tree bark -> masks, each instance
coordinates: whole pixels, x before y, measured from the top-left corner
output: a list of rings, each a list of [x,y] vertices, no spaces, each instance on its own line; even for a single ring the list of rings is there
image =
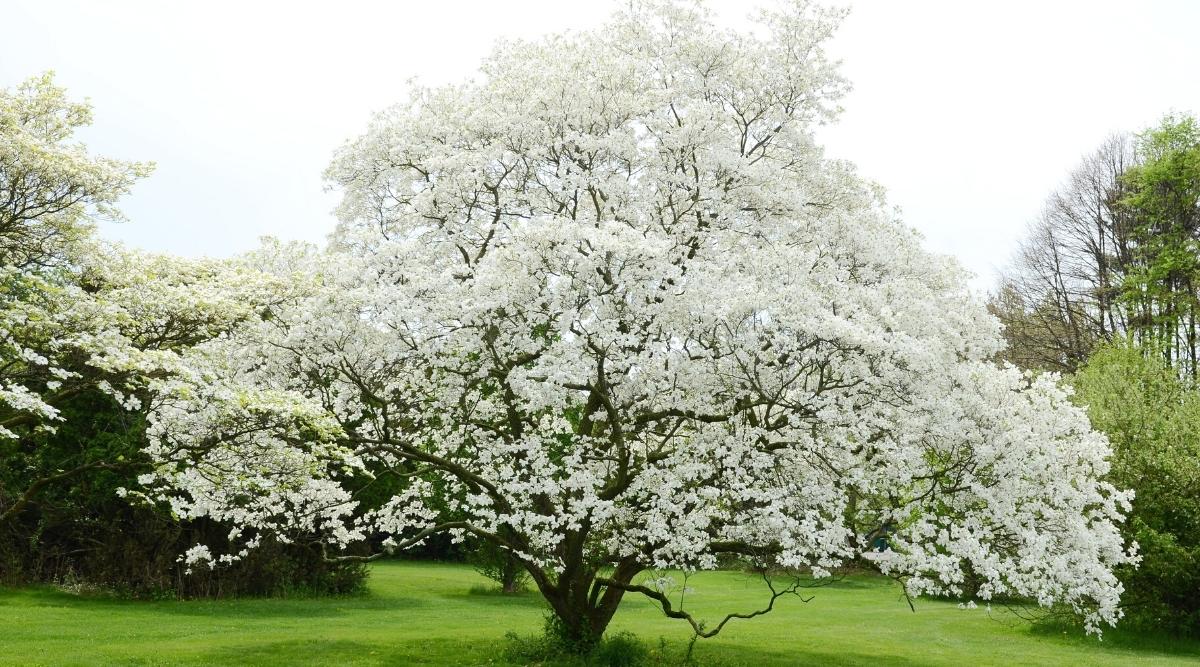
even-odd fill
[[[600,583],[597,570],[593,568],[574,569],[568,566],[556,581],[530,571],[555,615],[556,623],[551,629],[567,649],[580,654],[585,654],[591,651],[603,636],[626,592],[624,588]],[[624,559],[607,579],[627,585],[642,568],[632,559]]]

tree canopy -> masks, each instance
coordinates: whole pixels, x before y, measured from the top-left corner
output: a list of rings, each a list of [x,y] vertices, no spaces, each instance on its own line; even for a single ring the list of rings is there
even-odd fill
[[[317,534],[331,558],[354,558],[343,550],[374,538],[401,550],[439,531],[486,540],[520,560],[570,638],[598,638],[627,593],[647,596],[702,634],[716,633],[728,619],[762,612],[799,584],[770,577],[780,571],[826,574],[888,541],[872,562],[916,593],[960,593],[968,572],[980,580],[979,598],[1013,594],[1073,607],[1093,630],[1120,617],[1114,567],[1132,560],[1117,528],[1129,496],[1106,482],[1108,446],[1056,382],[988,361],[1002,346],[998,323],[968,293],[956,263],[922,250],[917,235],[887,212],[880,189],[822,153],[811,132],[834,118],[846,83],[822,49],[841,15],[799,1],[761,15],[753,32],[724,31],[703,9],[672,3],[637,3],[597,30],[499,45],[473,81],[440,88],[416,88],[409,100],[376,116],[365,134],[340,150],[327,175],[344,193],[338,229],[328,249],[274,243],[244,260],[279,288],[269,309],[180,354],[187,369],[161,381],[148,451],[159,464],[152,481],[180,515],[233,521],[246,549],[216,554],[204,543],[188,552],[189,563],[236,560],[269,534],[292,540]],[[704,626],[661,586],[634,582],[647,569],[710,569],[729,556],[743,559],[766,575],[768,603]]]
[[[137,488],[137,476],[154,470],[143,451],[146,414],[156,399],[155,383],[191,369],[181,360],[180,351],[228,332],[236,323],[268,308],[276,290],[264,274],[234,262],[184,259],[132,250],[97,239],[94,221],[122,219],[116,203],[151,166],[91,155],[73,134],[92,119],[89,104],[70,100],[48,73],[0,92],[0,580],[7,582],[80,577],[88,583],[137,592],[204,593],[208,582],[231,583],[224,591],[268,591],[306,581],[322,585],[321,577],[332,571],[312,552],[301,576],[288,558],[304,562],[304,551],[271,546],[236,570],[190,578],[176,576],[179,543],[220,538],[229,529],[206,520],[184,524],[162,507],[131,505],[117,495]],[[355,569],[343,580],[352,585]]]

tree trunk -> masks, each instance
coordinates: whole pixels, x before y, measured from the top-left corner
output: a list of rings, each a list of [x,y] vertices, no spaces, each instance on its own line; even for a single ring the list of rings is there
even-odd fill
[[[541,592],[550,605],[555,617],[555,624],[547,630],[554,633],[566,649],[579,654],[588,654],[602,638],[618,607],[625,592],[621,587],[596,586],[597,571],[591,568],[576,570],[569,568],[554,582],[542,573],[531,573]],[[609,578],[628,584],[642,568],[630,559],[620,563]]]
[[[502,571],[502,579],[501,584],[503,593],[508,594],[513,594],[520,592],[521,586],[520,578],[523,573],[523,569],[519,561],[514,558],[510,557],[504,563]]]

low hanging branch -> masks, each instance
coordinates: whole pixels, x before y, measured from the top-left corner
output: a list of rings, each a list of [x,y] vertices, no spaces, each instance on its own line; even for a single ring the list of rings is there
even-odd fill
[[[0,526],[13,519],[32,503],[41,491],[52,484],[69,479],[88,471],[104,469],[114,471],[128,466],[97,461],[83,464],[68,470],[34,480],[15,501],[12,505],[0,512]]]
[[[777,600],[788,595],[795,595],[806,603],[811,601],[813,597],[803,597],[799,591],[806,587],[799,577],[794,577],[792,582],[786,587],[777,589],[770,576],[765,571],[760,573],[771,594],[769,601],[764,608],[748,613],[728,613],[712,630],[705,630],[705,623],[698,620],[680,607],[675,609],[670,599],[664,592],[642,585],[621,582],[610,578],[599,578],[597,583],[622,589],[626,591],[639,593],[659,602],[667,617],[686,620],[692,628],[695,635],[702,638],[710,638],[717,635],[730,620],[737,619],[749,619],[766,614],[772,611]]]
[[[411,547],[415,546],[428,537],[434,534],[454,529],[465,529],[469,527],[466,521],[454,521],[439,524],[425,528],[413,536],[395,544],[389,549],[365,556],[353,555],[329,556],[327,550],[327,544],[323,541],[319,542],[324,560],[331,563],[350,562],[372,562],[397,551],[402,551]]]

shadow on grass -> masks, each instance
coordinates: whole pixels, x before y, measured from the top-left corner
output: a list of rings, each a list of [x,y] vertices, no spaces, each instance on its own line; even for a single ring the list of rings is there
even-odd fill
[[[1174,657],[1189,657],[1200,660],[1200,639],[1191,639],[1175,637],[1166,633],[1143,628],[1134,629],[1119,627],[1104,629],[1102,643],[1095,637],[1086,635],[1082,628],[1077,625],[1054,618],[1050,618],[1029,623],[1029,631],[1032,635],[1075,645],[1097,644],[1105,648],[1129,651],[1149,656]]]
[[[205,664],[240,665],[329,665],[350,663],[364,665],[521,665],[526,663],[504,661],[503,646],[485,642],[465,643],[446,640],[432,640],[384,644],[339,640],[308,639],[302,640],[224,646],[198,657]],[[833,652],[817,650],[777,652],[740,648],[698,647],[694,655],[697,667],[760,667],[766,665],[819,665],[826,666],[881,665],[887,667],[917,667],[925,663],[903,657],[857,652]],[[665,645],[644,641],[650,652],[646,667],[681,667],[685,664],[686,642],[669,642]],[[536,663],[539,667],[580,666],[588,661],[551,659]]]
[[[544,607],[546,604],[541,594],[535,590],[523,590],[515,593],[502,591],[499,587],[482,585],[471,586],[465,593],[453,595],[452,597],[469,598],[473,604],[483,604],[491,606],[502,606],[507,605]]]
[[[766,665],[778,665],[847,667],[865,665],[893,667],[918,667],[928,664],[904,657],[875,653],[853,652],[839,652],[815,650],[776,652],[757,650],[741,650],[707,651],[697,648],[695,654],[696,664],[701,667],[758,667]],[[667,664],[685,664],[681,661]]]
[[[311,618],[332,617],[363,611],[407,610],[432,606],[437,601],[424,598],[391,596],[378,596],[367,593],[346,596],[279,598],[246,598],[179,600],[136,600],[101,593],[87,594],[74,594],[51,587],[38,586],[13,589],[0,589],[0,609],[8,606],[65,608],[90,613],[118,610],[122,613],[136,613],[223,618]]]
[[[306,639],[287,641],[223,646],[200,656],[201,662],[214,665],[335,665],[353,662],[360,664],[412,664],[409,653],[400,647],[345,640],[321,639]]]
[[[894,580],[879,576],[853,574],[840,577],[814,578],[807,576],[800,577],[801,591],[806,596],[810,594],[818,594],[822,591],[883,591],[894,590],[902,593],[902,587]],[[746,589],[757,589],[766,590],[760,575],[750,572],[727,572],[735,577],[725,579],[722,585],[730,585],[729,582]],[[777,575],[772,578],[778,583],[783,584],[792,581],[788,575]],[[702,577],[696,580],[696,586],[704,586],[710,581]],[[643,579],[652,579],[654,575],[646,575]]]

